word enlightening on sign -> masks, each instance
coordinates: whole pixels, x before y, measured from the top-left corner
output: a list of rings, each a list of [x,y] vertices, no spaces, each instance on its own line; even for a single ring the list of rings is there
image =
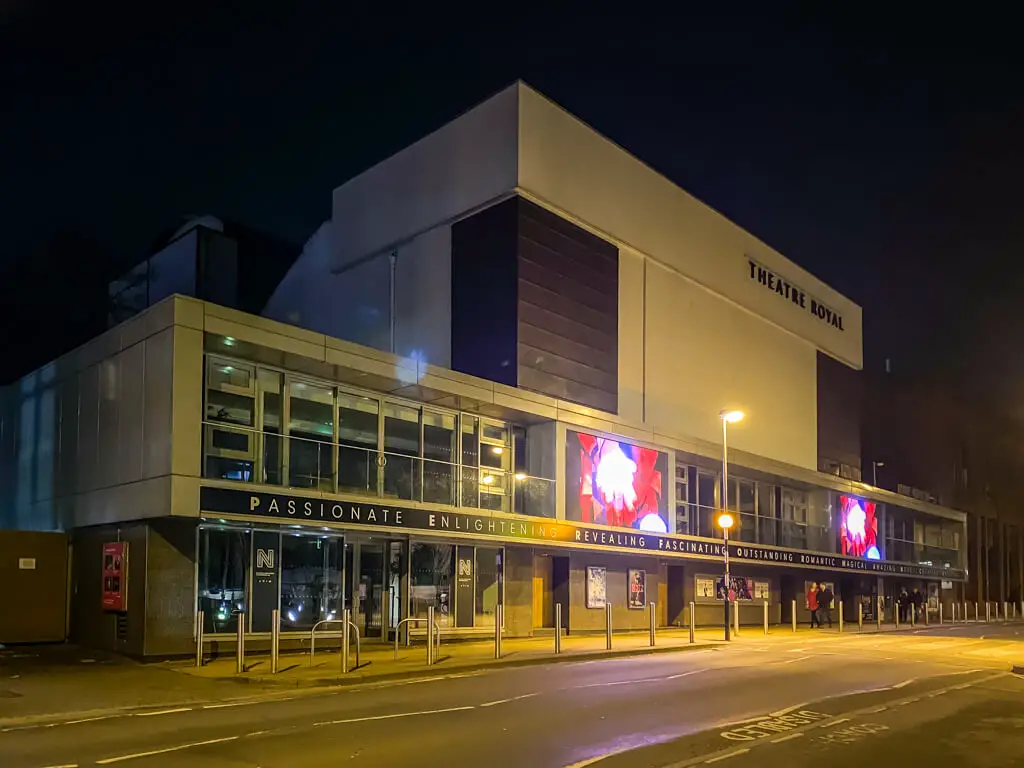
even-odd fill
[[[842,315],[818,300],[808,296],[806,292],[748,257],[749,278],[799,307],[807,311],[818,319],[841,331],[845,331]]]
[[[504,540],[515,539],[630,550],[657,555],[671,555],[720,560],[723,556],[724,543],[717,541],[677,535],[649,533],[637,530],[616,530],[587,527],[571,522],[541,518],[507,517],[469,512],[402,507],[389,503],[313,498],[205,486],[200,489],[200,507],[202,512],[268,517],[294,523],[319,524],[329,522],[357,526],[422,531],[436,534],[449,533]],[[955,569],[860,559],[842,556],[730,543],[728,549],[730,560],[814,568],[961,580],[964,572]]]

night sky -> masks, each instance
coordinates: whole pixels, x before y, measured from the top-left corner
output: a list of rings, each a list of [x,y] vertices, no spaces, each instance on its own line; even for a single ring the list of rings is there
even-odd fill
[[[25,0],[0,0],[0,154],[3,296],[9,311],[29,301],[42,319],[61,313],[93,272],[115,272],[144,258],[158,235],[186,214],[217,214],[301,243],[329,214],[331,189],[520,77],[692,193],[864,306],[867,365],[876,368],[889,356],[895,369],[949,375],[1016,409],[1024,387],[1022,296],[1024,91],[1018,40],[999,18],[926,18],[810,11],[797,15],[652,15],[608,15],[529,10],[522,5],[474,6],[477,14],[407,13],[396,6],[381,16],[299,3],[269,13],[259,4],[137,4],[127,11],[93,3],[69,7]],[[56,249],[59,270],[37,255],[56,239],[80,244],[88,265],[63,268],[69,247]],[[39,292],[38,279],[41,262],[56,293]]]

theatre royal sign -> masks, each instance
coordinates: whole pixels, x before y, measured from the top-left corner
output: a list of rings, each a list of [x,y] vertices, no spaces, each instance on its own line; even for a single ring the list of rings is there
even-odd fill
[[[783,300],[787,300],[797,307],[809,313],[818,320],[844,332],[843,317],[839,312],[817,299],[810,296],[805,290],[783,278],[766,267],[748,257],[749,279],[757,283],[765,289],[771,291]]]
[[[374,503],[341,499],[314,498],[205,486],[200,491],[200,511],[209,514],[227,514],[268,518],[291,524],[342,524],[349,527],[390,529],[413,533],[471,535],[475,537],[541,543],[642,552],[662,556],[722,560],[723,543],[693,537],[591,527],[565,521],[401,506],[390,502]],[[965,577],[961,570],[854,558],[796,550],[729,543],[730,560],[805,568],[961,580]]]

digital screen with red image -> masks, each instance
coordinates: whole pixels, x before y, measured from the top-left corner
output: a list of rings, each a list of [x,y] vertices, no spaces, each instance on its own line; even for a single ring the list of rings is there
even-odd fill
[[[841,514],[840,526],[841,552],[845,556],[861,557],[873,560],[881,560],[881,554],[878,545],[878,522],[875,503],[844,495],[840,496]]]
[[[654,533],[668,532],[667,513],[667,453],[585,433],[569,430],[566,436],[566,518],[573,521],[636,529]]]

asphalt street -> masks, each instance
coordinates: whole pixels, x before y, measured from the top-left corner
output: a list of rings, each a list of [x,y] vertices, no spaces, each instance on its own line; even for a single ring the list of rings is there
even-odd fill
[[[291,768],[309,766],[501,766],[634,768],[724,763],[730,766],[809,765],[828,759],[830,766],[863,765],[866,758],[884,766],[931,758],[934,765],[1018,765],[1024,763],[1024,680],[1008,672],[1013,663],[1024,663],[1024,625],[985,624],[889,635],[746,633],[729,647],[642,657],[489,670],[343,688],[254,695],[246,698],[21,724],[0,727],[0,763],[7,768],[104,765]]]

